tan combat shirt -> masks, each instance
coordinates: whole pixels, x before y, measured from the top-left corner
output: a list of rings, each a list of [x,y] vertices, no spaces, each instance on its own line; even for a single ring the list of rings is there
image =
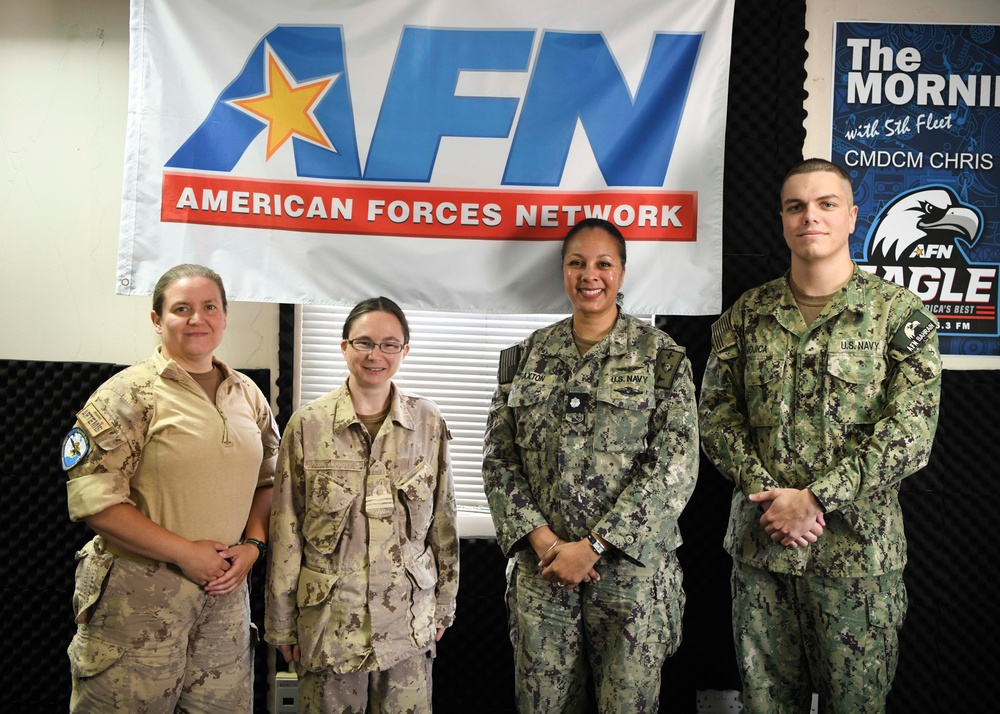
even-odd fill
[[[242,538],[256,488],[272,485],[279,438],[275,423],[264,395],[249,378],[214,359],[224,374],[214,405],[196,381],[173,361],[164,359],[158,347],[152,357],[111,377],[90,398],[78,415],[77,427],[85,435],[87,454],[68,471],[68,503],[71,520],[78,521],[121,503],[131,504],[155,523],[189,540],[214,540],[229,545]]]

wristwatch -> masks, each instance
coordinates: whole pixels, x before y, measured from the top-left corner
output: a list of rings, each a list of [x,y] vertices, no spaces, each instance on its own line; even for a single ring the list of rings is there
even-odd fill
[[[590,543],[593,550],[598,556],[602,556],[606,553],[607,549],[591,532],[587,537]]]
[[[259,555],[259,559],[261,560],[265,559],[267,552],[267,544],[260,540],[253,538],[244,538],[239,543],[239,545],[250,544],[254,545],[258,549]]]

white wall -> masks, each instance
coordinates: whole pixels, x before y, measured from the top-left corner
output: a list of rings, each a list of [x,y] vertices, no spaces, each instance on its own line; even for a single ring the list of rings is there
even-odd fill
[[[115,271],[122,185],[128,82],[129,0],[0,0],[0,175],[0,359],[131,363],[147,357],[158,340],[150,321],[150,298],[115,296]],[[277,369],[278,306],[231,302],[228,331],[218,356],[235,367]]]
[[[128,0],[1,0],[0,11],[0,179],[0,359],[14,359],[132,363],[147,356],[156,341],[149,319],[149,298],[115,296],[114,281],[122,178],[127,96]],[[999,0],[886,0],[874,1],[818,0],[807,5],[809,44],[806,156],[829,156],[833,23],[842,20],[1000,24]],[[274,304],[232,303],[227,336],[218,355],[235,366],[277,369],[278,308]],[[948,358],[948,367],[1000,368],[998,358]]]

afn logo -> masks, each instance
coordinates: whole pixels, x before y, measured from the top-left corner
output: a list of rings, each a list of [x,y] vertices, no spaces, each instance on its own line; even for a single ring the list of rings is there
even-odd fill
[[[941,332],[965,336],[998,334],[997,316],[998,264],[971,263],[965,250],[975,247],[983,228],[982,214],[977,207],[962,202],[949,186],[939,185],[918,188],[900,194],[884,206],[870,229],[866,245],[864,269],[908,288],[924,301],[928,309],[939,317]]]
[[[260,40],[237,77],[222,92],[199,127],[166,162],[167,169],[230,172],[257,135],[266,130],[268,159],[288,141],[293,145],[297,176],[306,178],[429,183],[442,137],[509,138],[513,132],[501,186],[559,186],[578,121],[583,129],[607,186],[662,187],[669,164],[703,37],[696,33],[653,33],[645,71],[633,96],[602,33],[543,31],[532,63],[535,30],[483,30],[404,27],[364,162],[359,154],[343,28],[334,26],[279,26]],[[518,116],[518,97],[459,96],[455,87],[461,72],[530,72],[530,80]]]
[[[467,30],[403,27],[377,112],[365,114],[374,125],[357,127],[343,29],[338,26],[279,26],[261,39],[234,80],[217,97],[204,120],[164,164],[160,221],[314,232],[467,239],[558,240],[578,221],[593,216],[614,222],[636,240],[695,242],[697,238],[697,193],[663,189],[702,41],[702,34],[651,32],[649,54],[638,87],[631,91],[602,33],[522,30]],[[443,138],[506,140],[507,157],[484,182],[494,190],[437,187],[430,185]],[[607,189],[587,192],[539,190],[561,185],[573,143],[585,140]],[[524,96],[488,96],[458,90],[462,78],[472,73],[525,73]],[[251,154],[251,165],[264,166],[282,151],[282,169],[265,177],[234,170],[246,153],[263,147],[263,161]],[[359,130],[370,140],[365,158],[360,153]]]

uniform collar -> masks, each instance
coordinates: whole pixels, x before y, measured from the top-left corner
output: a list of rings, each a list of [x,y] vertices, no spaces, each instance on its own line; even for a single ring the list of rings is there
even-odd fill
[[[350,397],[348,379],[334,392],[335,405],[334,409],[333,428],[334,434],[338,435],[351,424],[360,423]],[[401,392],[394,383],[390,384],[390,409],[386,418],[403,428],[411,431],[415,429],[415,423],[413,415],[409,407],[401,397]]]
[[[571,317],[554,324],[539,345],[540,353],[547,356],[557,356],[561,357],[570,356],[574,359],[578,359],[580,355],[573,338],[572,329],[572,319]],[[619,310],[618,316],[610,332],[586,354],[589,355],[605,349],[610,356],[619,356],[625,353],[635,327],[632,322],[625,313]]]
[[[868,300],[867,295],[869,283],[871,279],[871,275],[859,267],[855,263],[853,276],[846,285],[846,308],[858,314],[866,312]]]
[[[185,381],[191,379],[190,374],[179,365],[175,360],[166,358],[162,353],[162,345],[158,345],[154,351],[153,358],[157,373],[162,377],[179,381]],[[223,382],[225,382],[233,373],[229,366],[213,356],[212,361],[213,365],[219,367],[223,375]]]
[[[772,314],[781,325],[792,332],[798,332],[804,325],[801,314],[790,286],[790,272],[786,271],[783,277],[763,286],[758,309],[759,314]],[[845,310],[860,314],[866,312],[866,289],[870,276],[855,264],[852,275],[844,287],[832,296],[829,303],[823,309],[823,313],[837,314]]]

